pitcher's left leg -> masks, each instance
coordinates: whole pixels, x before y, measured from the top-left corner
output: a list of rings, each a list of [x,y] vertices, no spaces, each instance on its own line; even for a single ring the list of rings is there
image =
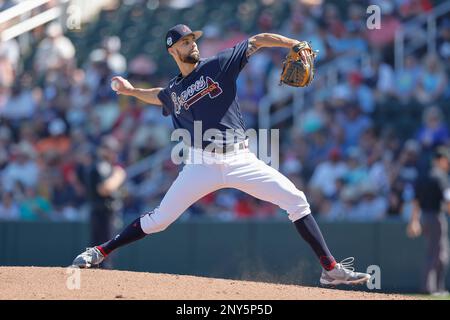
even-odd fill
[[[303,192],[297,189],[293,183],[282,174],[259,159],[251,152],[241,154],[239,158],[232,162],[231,161],[225,174],[225,181],[227,185],[245,192],[259,199],[275,204],[287,212],[290,220],[294,222],[311,213],[310,207]]]
[[[343,263],[337,263],[328,248],[320,230],[314,218],[311,214],[310,207],[303,192],[297,189],[293,183],[285,176],[259,159],[252,153],[241,154],[241,157],[235,161],[231,162],[225,175],[225,181],[227,186],[241,190],[259,199],[271,202],[286,210],[290,220],[294,223],[297,230],[304,240],[311,246],[324,270],[322,271],[321,283],[330,285],[341,284],[350,284],[365,283],[370,279],[370,275],[363,273],[354,272],[349,264]]]

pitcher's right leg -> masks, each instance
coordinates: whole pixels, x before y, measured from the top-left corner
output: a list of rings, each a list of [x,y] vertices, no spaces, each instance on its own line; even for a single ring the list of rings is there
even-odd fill
[[[159,232],[164,230],[172,223],[187,209],[194,203],[206,195],[223,187],[223,177],[219,164],[208,165],[204,164],[187,164],[166,193],[159,206],[152,211],[141,216],[141,226],[143,231],[147,234]]]
[[[169,189],[158,207],[154,210],[141,216],[130,224],[119,234],[114,238],[105,243],[92,248],[87,248],[87,250],[76,257],[72,265],[85,268],[100,264],[113,250],[130,243],[141,239],[151,233],[155,233],[164,230],[174,221],[191,205],[204,196],[214,191],[223,187],[223,177],[219,165],[191,164],[187,164],[180,173]]]

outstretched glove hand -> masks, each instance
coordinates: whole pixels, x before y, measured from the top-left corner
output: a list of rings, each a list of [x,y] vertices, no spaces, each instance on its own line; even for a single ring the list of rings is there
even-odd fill
[[[317,54],[313,50],[308,42],[302,40],[301,42],[293,46],[290,50],[288,54],[283,62],[283,67],[280,78],[280,85],[284,83],[290,86],[299,87],[304,87],[309,85],[312,81],[314,77],[314,60]]]

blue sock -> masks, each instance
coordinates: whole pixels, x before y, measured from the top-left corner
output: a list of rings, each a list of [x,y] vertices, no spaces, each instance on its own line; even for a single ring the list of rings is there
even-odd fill
[[[315,253],[319,260],[323,268],[328,271],[333,269],[336,263],[335,259],[331,254],[327,246],[320,230],[314,218],[310,213],[304,217],[294,222],[297,230],[303,238],[308,243]]]
[[[143,238],[148,234],[144,233],[141,227],[140,218],[138,218],[125,228],[121,233],[117,235],[112,239],[105,243],[95,247],[100,250],[104,256],[108,255],[114,250],[120,247]]]

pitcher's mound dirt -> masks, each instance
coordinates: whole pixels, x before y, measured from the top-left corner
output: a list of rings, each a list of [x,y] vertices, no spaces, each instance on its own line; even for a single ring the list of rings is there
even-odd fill
[[[109,299],[193,300],[215,299],[226,300],[255,300],[340,299],[378,299],[401,300],[412,299],[411,297],[399,295],[362,292],[351,290],[323,289],[323,288],[244,281],[177,275],[91,269],[71,269],[51,267],[0,267],[0,300],[9,299]],[[74,271],[79,271],[79,283],[77,275]],[[79,285],[80,289],[75,288]]]

